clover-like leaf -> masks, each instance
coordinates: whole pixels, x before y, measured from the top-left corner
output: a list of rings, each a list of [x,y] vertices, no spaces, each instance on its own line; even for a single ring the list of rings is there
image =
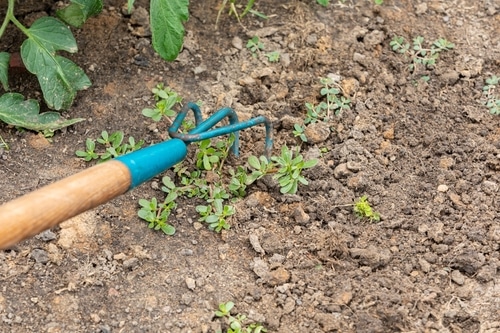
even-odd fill
[[[72,53],[77,51],[76,42],[69,28],[57,19],[49,17],[42,17],[34,22],[30,29],[27,30],[28,39],[24,41],[21,47],[21,56],[25,65],[27,70],[36,75],[41,86],[45,101],[49,107],[58,110],[68,108],[72,103],[78,90],[86,89],[92,84],[81,68],[68,59],[61,56],[56,55],[55,51],[62,50]]]
[[[55,130],[63,128],[84,120],[85,119],[79,118],[63,120],[58,112],[49,112],[39,113],[39,104],[33,99],[25,100],[21,94],[15,93],[8,93],[0,96],[0,120],[11,125],[38,131],[49,130]]]

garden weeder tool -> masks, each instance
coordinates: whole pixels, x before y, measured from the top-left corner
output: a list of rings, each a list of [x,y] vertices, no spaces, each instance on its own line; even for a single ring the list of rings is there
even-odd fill
[[[22,240],[33,236],[83,212],[96,207],[128,191],[170,168],[186,157],[189,143],[228,134],[234,133],[235,139],[231,149],[235,156],[238,156],[239,138],[239,131],[260,124],[264,124],[266,129],[265,154],[269,157],[272,147],[272,129],[270,121],[266,117],[260,116],[240,123],[236,114],[231,108],[223,108],[204,121],[199,108],[195,103],[187,103],[175,119],[168,132],[172,139],[116,158],[110,161],[97,165],[28,194],[0,206],[0,249],[4,249]],[[196,127],[187,133],[178,132],[182,122],[191,109],[194,113]],[[227,116],[230,125],[212,128]]]

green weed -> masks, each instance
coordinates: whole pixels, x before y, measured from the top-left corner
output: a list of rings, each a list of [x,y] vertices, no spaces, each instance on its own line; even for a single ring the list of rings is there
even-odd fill
[[[277,180],[281,188],[279,192],[283,193],[294,194],[297,192],[299,183],[304,185],[308,185],[308,182],[306,178],[302,176],[302,171],[314,166],[319,162],[316,159],[305,161],[302,155],[298,153],[298,150],[294,151],[290,150],[287,146],[283,146],[280,156],[271,157],[271,160],[275,162],[278,168],[277,172],[273,177]]]
[[[320,78],[320,82],[323,86],[320,91],[320,95],[325,99],[317,105],[310,103],[305,103],[306,111],[306,116],[304,122],[305,124],[314,123],[318,121],[326,121],[330,120],[332,114],[339,115],[344,110],[349,110],[350,108],[351,100],[343,96],[340,86],[337,82],[330,78]]]
[[[219,304],[219,309],[215,312],[215,316],[226,319],[226,323],[228,326],[226,333],[264,333],[268,331],[260,324],[256,323],[244,324],[247,320],[247,316],[240,314],[235,315],[237,316],[232,316],[230,312],[234,308],[234,303],[230,301]],[[218,333],[223,333],[219,331]]]
[[[260,40],[258,36],[255,36],[248,40],[248,41],[246,45],[246,48],[249,49],[252,54],[253,57],[257,57],[257,52],[264,50],[264,45]]]
[[[440,38],[432,43],[428,48],[423,47],[424,42],[424,38],[420,36],[414,37],[412,45],[405,41],[404,37],[399,36],[395,36],[389,43],[393,51],[404,55],[409,58],[411,62],[408,69],[412,72],[420,65],[427,67],[434,66],[441,52],[453,49],[455,45],[443,38]]]
[[[266,57],[267,57],[269,62],[279,62],[280,58],[280,54],[279,51],[273,51],[268,53],[267,52]]]
[[[304,125],[294,124],[293,135],[300,138],[302,142],[306,142],[308,141],[306,136],[304,132],[305,131],[305,127]]]
[[[354,203],[353,209],[354,213],[360,218],[366,218],[370,220],[372,222],[376,222],[380,221],[380,215],[378,212],[374,212],[370,204],[369,204],[367,196],[366,195],[361,197]]]
[[[122,131],[117,131],[109,135],[107,131],[103,131],[100,138],[95,140],[87,138],[85,143],[86,149],[84,150],[78,150],[74,153],[79,157],[82,158],[86,161],[90,161],[98,158],[102,162],[131,152],[140,149],[144,143],[143,139],[137,142],[133,137],[129,137],[128,142],[124,142],[124,135]],[[96,151],[96,140],[99,145],[99,152]]]
[[[156,101],[155,108],[146,108],[142,110],[142,114],[156,122],[160,121],[164,117],[168,118],[176,115],[176,111],[173,110],[174,107],[182,102],[182,98],[176,92],[160,83],[156,87],[152,89],[152,92]]]
[[[484,104],[488,107],[490,113],[494,115],[500,115],[500,94],[495,94],[495,90],[497,89],[500,82],[500,78],[494,75],[489,78],[485,80],[486,84],[483,88],[483,94],[485,98]]]

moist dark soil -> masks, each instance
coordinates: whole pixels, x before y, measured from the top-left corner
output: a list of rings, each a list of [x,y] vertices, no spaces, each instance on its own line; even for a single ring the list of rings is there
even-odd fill
[[[430,1],[386,0],[380,7],[367,0],[333,1],[326,9],[313,1],[256,1],[254,8],[269,17],[266,21],[249,13],[240,22],[223,12],[216,26],[220,0],[192,1],[183,50],[176,61],[167,63],[154,54],[144,21],[132,19],[122,8],[126,1],[109,0],[102,13],[74,32],[80,51],[69,57],[86,71],[94,85],[78,94],[74,105],[62,116],[87,119],[47,138],[40,134],[0,124],[0,135],[11,149],[0,149],[0,202],[5,202],[91,166],[75,156],[88,137],[97,138],[103,130],[123,132],[149,144],[167,140],[168,121],[156,123],[140,114],[142,109],[154,105],[151,89],[161,82],[181,95],[184,101],[201,101],[205,116],[230,105],[243,119],[265,114],[274,123],[274,154],[279,155],[282,146],[299,147],[305,156],[319,158],[318,165],[304,173],[309,182],[294,195],[283,195],[271,177],[248,187],[248,196],[237,203],[230,230],[217,234],[198,221],[197,199],[181,200],[169,220],[178,230],[173,237],[152,230],[137,215],[139,198],[165,197],[159,189],[162,175],[124,195],[0,253],[0,332],[214,332],[228,329],[225,321],[213,316],[220,302],[235,302],[233,314],[240,313],[272,332],[500,332],[500,117],[488,113],[482,91],[486,78],[500,74],[500,5],[498,1]],[[294,124],[304,122],[307,104],[322,102],[320,77],[335,78],[352,105],[322,126],[308,128],[309,142],[303,143],[292,134]],[[391,50],[389,43],[395,35],[410,40],[421,35],[428,44],[442,37],[455,44],[454,49],[442,52],[434,66],[420,65],[410,72],[411,59]],[[229,158],[224,169],[245,164],[248,155],[263,153],[264,128],[257,127],[242,132],[241,158]],[[25,22],[53,12],[58,4],[49,1],[18,4],[18,18]],[[37,80],[26,72],[12,76],[11,89],[41,101]],[[365,194],[382,219],[378,222],[357,218],[351,204]],[[13,31],[2,40],[1,50],[16,52],[23,38]],[[245,46],[251,37],[258,35],[265,48],[254,56]],[[281,56],[280,62],[269,62],[265,54],[277,50]],[[185,163],[193,165],[195,144]],[[136,7],[148,8],[148,1],[136,1]]]

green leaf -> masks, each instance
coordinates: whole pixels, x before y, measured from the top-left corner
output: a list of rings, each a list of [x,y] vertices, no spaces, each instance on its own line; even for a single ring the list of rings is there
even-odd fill
[[[54,18],[48,17],[41,17],[32,25],[27,34],[29,38],[25,40],[21,47],[21,56],[28,71],[36,75],[41,86],[45,101],[49,107],[58,110],[68,108],[72,103],[77,91],[88,88],[91,84],[83,70],[71,61],[61,56],[56,56],[55,51],[62,50],[72,53],[77,51],[76,42],[68,27],[61,22]]]
[[[10,58],[10,54],[6,52],[0,52],[0,82],[2,85],[4,90],[7,91],[8,89],[8,74]]]
[[[58,112],[47,112],[40,114],[39,111],[39,104],[34,100],[24,100],[24,98],[21,94],[15,93],[8,93],[0,96],[0,120],[8,124],[32,130],[40,131],[45,130],[55,130],[63,128],[84,120],[85,119],[79,118],[63,120]]]
[[[187,21],[189,16],[188,8],[189,2],[188,0],[151,0],[150,5],[150,14],[152,37],[153,46],[156,52],[164,59],[170,61],[175,60],[183,44],[184,32],[183,22]]]
[[[72,4],[71,4],[63,9],[57,11],[56,13],[59,18],[68,24],[78,28],[80,28],[87,19],[91,16],[99,14],[102,10],[103,5],[102,0],[71,0]]]
[[[170,236],[175,234],[176,230],[174,227],[168,224],[167,224],[163,226],[162,225],[161,229],[166,235],[170,235]]]

